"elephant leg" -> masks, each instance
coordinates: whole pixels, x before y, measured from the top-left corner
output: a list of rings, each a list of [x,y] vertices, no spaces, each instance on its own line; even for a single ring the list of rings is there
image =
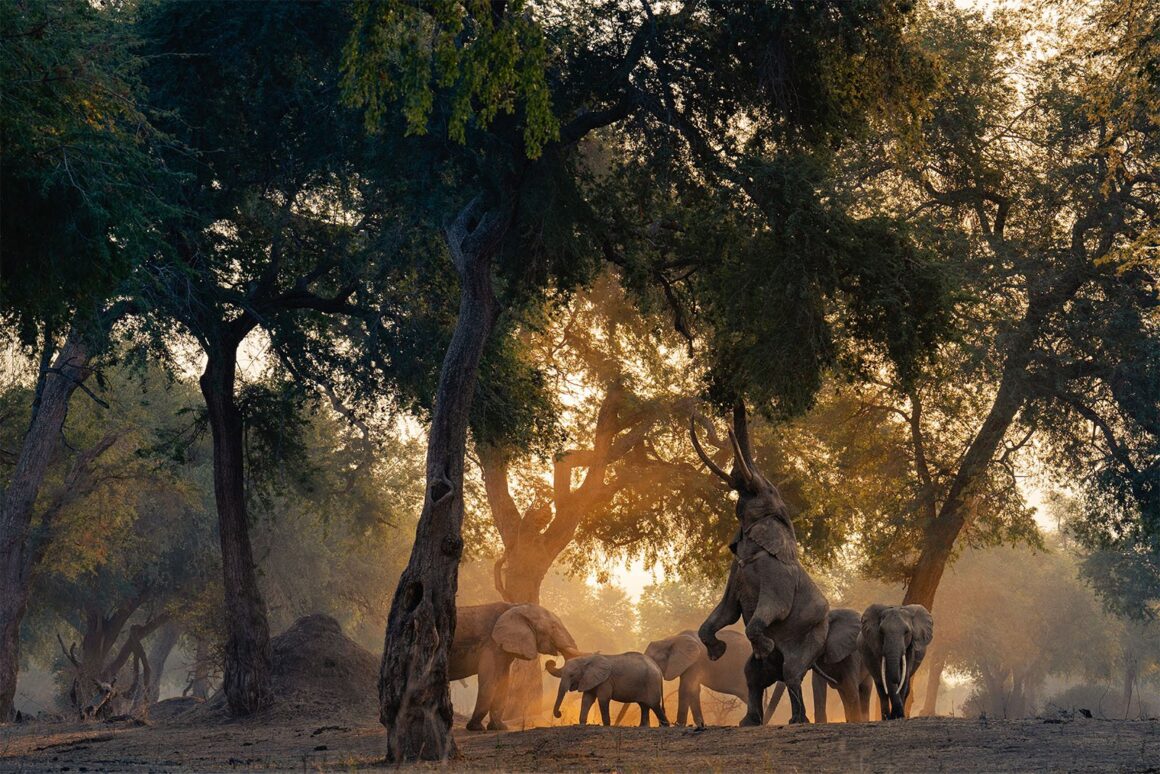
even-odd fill
[[[656,716],[658,721],[658,725],[662,727],[668,727],[670,723],[665,712],[663,704],[663,695],[658,703],[658,704],[651,708],[653,712]]]
[[[678,691],[678,705],[676,719],[677,725],[682,726],[686,725],[686,721],[689,713],[690,704],[686,692],[687,694],[683,681]],[[697,716],[694,713],[694,721]]]
[[[870,722],[870,699],[872,691],[872,681],[867,677],[862,680],[858,685],[859,706],[861,714],[862,722]]]
[[[610,698],[606,696],[598,698],[599,707],[603,724],[606,726],[611,726],[610,703]]]
[[[768,724],[772,718],[778,706],[785,691],[785,686],[783,682],[777,681],[774,685],[769,701],[766,707],[763,720],[763,724]]]
[[[586,725],[590,709],[595,699],[595,695],[591,692],[584,692],[582,696],[579,720],[579,725]]]
[[[704,728],[705,726],[701,701],[701,687],[699,683],[694,683],[690,689],[688,699],[688,706],[691,708],[694,724],[697,728]],[[681,725],[685,724],[682,718]]]
[[[813,693],[814,711],[814,722],[820,724],[824,724],[828,722],[826,709],[827,701],[827,691],[828,685],[824,679],[815,671],[811,676],[811,680]]]
[[[721,600],[700,627],[698,633],[698,637],[706,647],[711,660],[716,660],[722,656],[726,649],[726,645],[716,637],[716,633],[721,629],[737,621],[743,615],[737,589],[737,568],[734,564],[730,570],[725,589]]]
[[[747,713],[738,725],[745,726],[757,726],[762,724],[764,691],[776,678],[776,673],[780,664],[776,658],[760,659],[755,656],[750,656],[746,663],[744,672],[748,691],[747,706]]]
[[[791,715],[790,724],[809,723],[809,719],[805,709],[804,699],[802,691],[802,682],[806,673],[816,658],[817,652],[811,650],[783,651],[779,647],[776,652],[781,654],[781,670],[780,677],[784,681],[790,697],[792,711]]]
[[[507,702],[511,677],[511,661],[507,660],[503,666],[496,684],[489,711],[489,722],[487,726],[488,730],[509,730],[503,720],[503,715]]]
[[[491,653],[485,649],[480,658],[478,673],[478,689],[476,703],[471,717],[466,725],[467,730],[482,731],[484,727],[482,720],[492,710],[494,696],[497,688],[497,684],[502,678],[506,678],[506,673],[500,676],[499,671],[500,665]]]
[[[838,692],[842,702],[846,718],[846,723],[859,723],[863,721],[864,717],[861,710],[860,687],[851,680],[847,679],[840,683],[838,688]]]
[[[880,683],[878,679],[874,679],[874,684],[879,701],[879,719],[884,720],[888,719],[890,700],[884,685]]]
[[[640,718],[639,727],[649,727],[649,708],[647,704],[643,702],[639,702],[638,704],[640,711]]]

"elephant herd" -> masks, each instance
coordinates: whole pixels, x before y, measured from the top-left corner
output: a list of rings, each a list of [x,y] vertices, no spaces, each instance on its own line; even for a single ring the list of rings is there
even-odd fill
[[[664,680],[679,680],[676,723],[683,726],[690,711],[697,726],[705,725],[699,697],[701,686],[745,700],[747,709],[742,727],[767,723],[784,691],[790,693],[792,723],[808,722],[801,690],[805,674],[812,671],[816,721],[825,723],[826,687],[837,689],[848,721],[868,721],[871,684],[876,689],[884,719],[903,718],[911,681],[933,636],[933,617],[922,605],[871,605],[863,611],[829,608],[828,601],[800,563],[793,523],[777,488],[755,467],[743,408],[737,408],[729,435],[734,463],[727,474],[700,446],[694,422],[691,435],[694,449],[709,470],[737,492],[738,529],[729,547],[734,556],[722,598],[696,633],[689,631],[649,643],[644,653],[603,654],[581,652],[559,618],[539,605],[502,603],[460,608],[449,666],[450,680],[479,674],[479,695],[467,728],[481,731],[485,715],[490,729],[502,729],[509,670],[514,659],[534,659],[540,654],[564,656],[563,667],[549,661],[546,669],[561,680],[553,714],[560,718],[560,705],[568,690],[582,693],[580,724],[586,723],[592,703],[598,703],[604,725],[611,725],[609,702],[636,703],[641,709],[641,725],[648,725],[651,711],[662,726],[669,725],[662,699]],[[768,706],[763,706],[766,688],[778,682]],[[744,633],[726,628],[740,619],[745,623]]]

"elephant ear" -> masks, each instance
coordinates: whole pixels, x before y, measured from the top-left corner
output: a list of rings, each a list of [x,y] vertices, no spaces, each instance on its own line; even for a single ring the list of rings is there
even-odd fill
[[[858,646],[858,641],[861,630],[861,618],[855,610],[847,609],[837,609],[831,611],[829,615],[829,626],[825,646],[825,661],[832,664],[842,661],[854,653]]]
[[[771,555],[784,562],[793,563],[796,559],[796,543],[791,532],[782,521],[772,518],[766,518],[752,525],[745,534],[747,538],[755,543]]]
[[[576,690],[583,692],[592,690],[610,677],[612,669],[612,665],[609,659],[603,656],[597,655],[589,658],[582,671]]]
[[[520,659],[529,660],[536,658],[537,654],[537,646],[536,637],[531,625],[525,616],[521,605],[504,612],[497,620],[491,634],[493,641],[504,651]]]
[[[674,680],[686,671],[700,659],[708,659],[707,649],[698,638],[683,634],[672,638],[669,655],[663,675],[665,680]]]
[[[864,643],[876,653],[879,649],[879,633],[882,613],[888,609],[887,605],[875,603],[866,608],[861,617],[861,633]]]
[[[925,649],[933,638],[933,618],[931,614],[923,605],[917,604],[903,606],[903,610],[910,614],[912,621],[912,635],[915,646]]]

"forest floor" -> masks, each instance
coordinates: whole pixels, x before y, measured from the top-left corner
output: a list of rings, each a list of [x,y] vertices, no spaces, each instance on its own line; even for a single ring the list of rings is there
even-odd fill
[[[449,764],[450,770],[631,772],[636,771],[720,771],[771,770],[814,772],[1059,771],[1160,772],[1160,721],[1118,721],[1083,719],[992,721],[944,718],[921,718],[901,722],[745,729],[718,726],[705,729],[566,726],[509,732],[472,733],[455,729],[462,758]],[[310,771],[394,769],[383,762],[384,735],[380,726],[362,723],[326,724],[272,718],[230,722],[185,716],[141,725],[126,722],[88,724],[32,722],[0,728],[0,771],[38,772],[151,771]]]

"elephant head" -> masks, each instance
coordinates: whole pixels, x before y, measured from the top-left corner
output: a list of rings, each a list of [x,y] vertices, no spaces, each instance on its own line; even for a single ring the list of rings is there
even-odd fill
[[[686,631],[678,635],[649,643],[644,654],[652,659],[660,669],[665,680],[677,679],[700,659],[707,657],[706,649],[694,632]]]
[[[927,609],[921,605],[889,606],[876,603],[867,608],[861,617],[861,633],[865,654],[869,656],[867,666],[875,675],[876,682],[880,680],[889,698],[890,708],[883,714],[890,718],[900,718],[905,716],[904,703],[909,691],[910,678],[918,667],[933,636],[933,618]]]
[[[567,659],[580,655],[575,642],[559,618],[542,606],[531,604],[522,604],[513,607],[502,614],[496,621],[491,633],[492,640],[504,651],[517,658],[528,660],[533,659],[540,653],[548,655],[562,654]]]
[[[579,657],[566,661],[563,667],[557,668],[555,661],[549,661],[546,665],[547,672],[560,679],[558,694],[553,710],[554,717],[561,718],[560,706],[567,691],[587,692],[597,687],[611,676],[612,665],[608,658],[598,653]]]

